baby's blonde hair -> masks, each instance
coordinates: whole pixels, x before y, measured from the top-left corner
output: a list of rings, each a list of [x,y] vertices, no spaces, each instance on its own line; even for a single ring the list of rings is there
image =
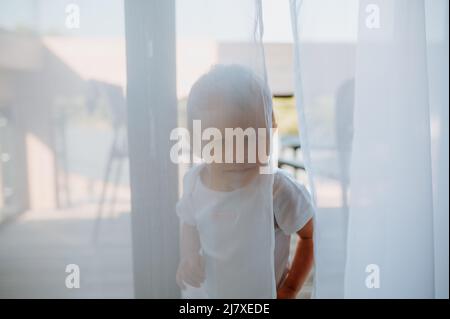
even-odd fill
[[[235,106],[239,111],[248,112],[264,112],[266,127],[276,128],[276,122],[272,107],[272,100],[270,90],[266,83],[253,72],[249,69],[239,65],[233,64],[231,65],[216,65],[210,71],[199,78],[192,87],[187,102],[187,107],[189,126],[191,127],[193,119],[200,117],[203,112],[210,111],[218,97],[229,105]],[[221,110],[222,113],[227,110]]]

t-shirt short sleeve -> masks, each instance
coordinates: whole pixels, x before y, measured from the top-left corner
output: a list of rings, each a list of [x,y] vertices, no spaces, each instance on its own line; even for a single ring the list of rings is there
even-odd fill
[[[308,221],[314,216],[314,210],[308,190],[301,184],[296,181],[285,172],[281,170],[277,170],[274,179],[274,189],[273,198],[274,204],[273,208],[276,222],[278,226],[284,233],[289,235],[298,231],[303,228]]]

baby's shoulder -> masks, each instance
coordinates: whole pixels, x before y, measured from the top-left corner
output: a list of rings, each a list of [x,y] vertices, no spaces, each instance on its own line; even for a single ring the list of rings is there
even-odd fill
[[[293,178],[293,176],[284,170],[278,168],[278,169],[275,170],[273,184],[274,182],[274,191],[280,188],[287,187],[295,185],[301,185],[300,183]]]
[[[193,166],[184,174],[183,181],[183,192],[191,192],[193,191],[198,180],[200,176],[200,173],[204,165],[205,164],[198,164]]]
[[[303,184],[296,180],[287,172],[281,169],[276,169],[274,174],[273,189],[273,194],[274,198],[279,197],[284,197],[298,198],[299,194],[304,196],[309,194],[306,188]]]

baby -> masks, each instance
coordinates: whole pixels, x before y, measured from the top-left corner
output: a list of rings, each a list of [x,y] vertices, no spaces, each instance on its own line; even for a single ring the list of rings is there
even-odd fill
[[[200,121],[203,128],[215,128],[210,154],[214,160],[208,160],[192,167],[185,175],[183,185],[183,195],[177,205],[177,213],[181,221],[180,262],[177,272],[177,282],[183,290],[188,286],[202,288],[202,298],[295,298],[310,272],[313,262],[313,209],[307,190],[282,171],[275,169],[272,174],[261,174],[263,166],[267,166],[266,150],[270,150],[271,143],[270,138],[254,141],[253,131],[275,129],[276,125],[271,106],[271,96],[268,88],[252,71],[237,65],[217,66],[198,80],[193,86],[188,99],[188,121],[191,131],[194,121]],[[289,253],[291,234],[298,233],[299,239],[295,255],[289,265]],[[230,129],[237,129],[248,134],[234,138],[242,137],[240,146],[226,136]],[[206,154],[193,150],[200,158]]]

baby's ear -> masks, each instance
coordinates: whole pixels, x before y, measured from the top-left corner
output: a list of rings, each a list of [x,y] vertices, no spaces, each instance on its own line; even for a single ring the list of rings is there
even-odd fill
[[[273,129],[277,129],[278,127],[274,112],[272,109],[272,127]]]

